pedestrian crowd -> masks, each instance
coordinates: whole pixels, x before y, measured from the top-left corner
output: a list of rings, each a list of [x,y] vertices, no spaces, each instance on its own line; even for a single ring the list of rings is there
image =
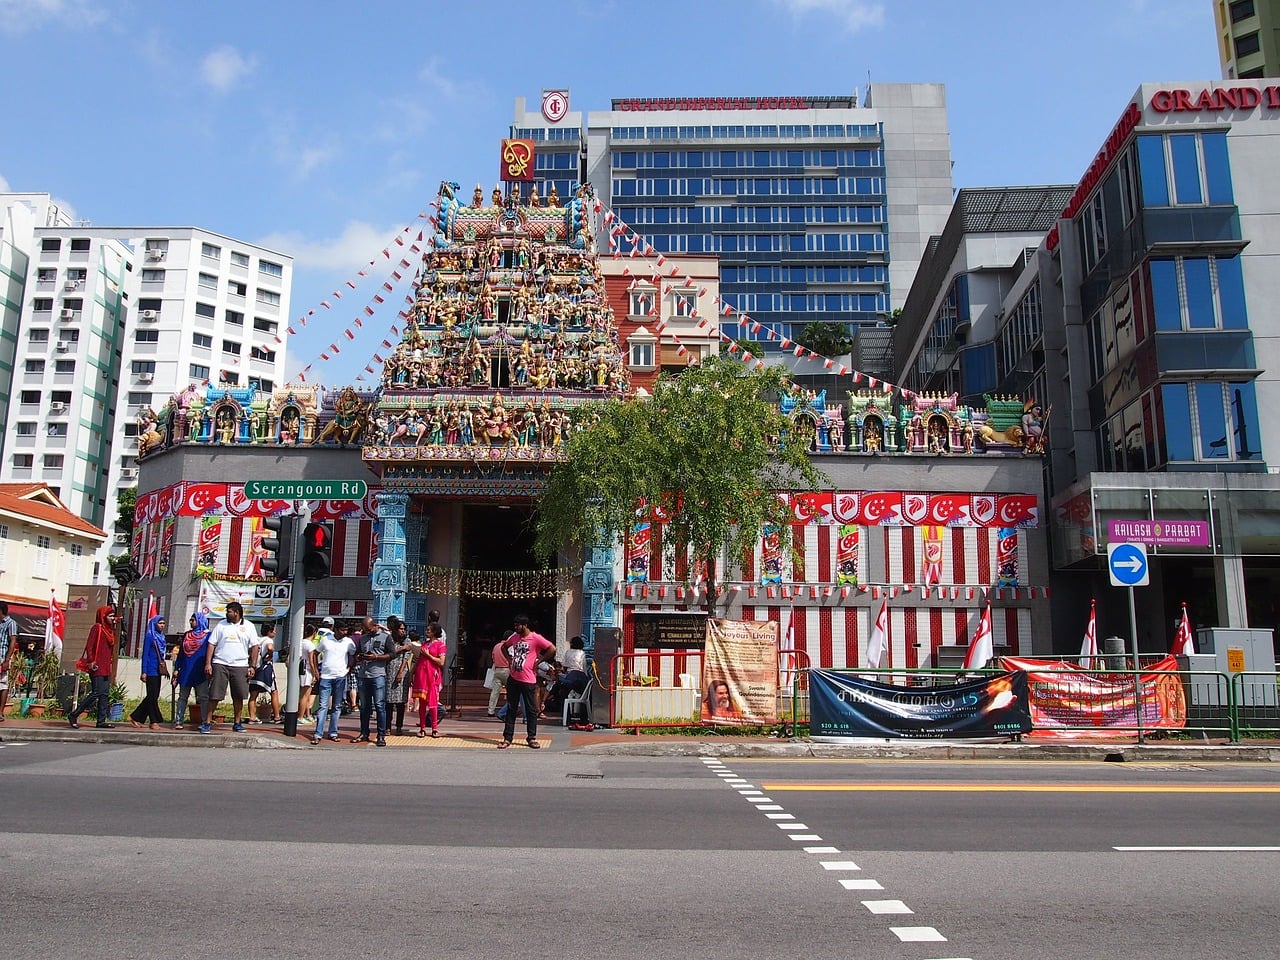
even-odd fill
[[[405,736],[406,714],[416,713],[417,737],[439,737],[447,645],[438,610],[431,610],[423,637],[408,629],[403,620],[391,615],[383,625],[370,615],[356,626],[327,617],[304,629],[297,663],[299,674],[298,724],[315,725],[310,743],[339,742],[339,717],[359,710],[359,733],[350,741],[386,747],[388,735]],[[233,732],[244,732],[247,723],[283,723],[276,672],[277,653],[285,671],[290,660],[288,648],[277,650],[274,623],[263,624],[261,633],[245,618],[242,605],[232,600],[213,627],[204,611],[193,614],[169,664],[166,657],[165,616],[153,616],[148,623],[141,650],[141,673],[146,695],[128,718],[131,725],[156,729],[165,722],[159,706],[163,681],[168,679],[174,701],[173,728],[183,731],[189,722],[205,735],[213,732],[220,702],[231,698]],[[538,749],[537,721],[572,692],[580,693],[589,684],[583,639],[574,636],[562,663],[554,659],[556,645],[532,629],[527,616],[516,616],[512,633],[492,646],[487,684],[491,689],[487,714],[504,722],[500,749],[512,745],[518,711],[524,714],[527,746]],[[77,667],[90,675],[90,690],[67,714],[73,729],[82,714],[94,709],[99,727],[110,727],[107,709],[119,617],[113,607],[101,607]],[[270,700],[270,718],[254,717],[254,706],[260,696]]]

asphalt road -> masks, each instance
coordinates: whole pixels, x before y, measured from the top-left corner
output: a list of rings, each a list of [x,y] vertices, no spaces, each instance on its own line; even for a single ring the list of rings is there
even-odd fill
[[[1280,771],[1267,764],[946,763],[606,757],[528,750],[245,751],[7,742],[0,746],[0,927],[7,952],[24,957],[287,957],[304,951],[394,957],[607,956],[613,960],[716,957],[939,958],[1276,957],[1280,928],[1275,909],[1280,881]],[[1116,850],[1180,845],[1194,850]]]

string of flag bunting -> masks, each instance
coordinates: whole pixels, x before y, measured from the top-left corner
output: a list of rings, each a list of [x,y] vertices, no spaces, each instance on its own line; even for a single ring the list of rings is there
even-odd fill
[[[593,212],[603,220],[610,255],[616,260],[624,256],[644,263],[648,271],[647,277],[624,267],[623,275],[631,279],[627,289],[634,290],[643,282],[651,283],[656,291],[648,313],[655,319],[655,328],[674,342],[677,354],[692,366],[700,361],[700,353],[690,350],[661,315],[660,308],[663,293],[676,289],[697,290],[699,297],[709,292],[661,254],[612,209],[606,210],[600,198],[595,199]],[[915,396],[913,391],[833,360],[787,338],[716,296],[713,300],[718,317],[732,318],[739,328],[759,337],[761,333],[797,358],[822,363],[824,369],[851,376],[855,385],[864,382],[888,395],[897,389],[907,400]],[[686,318],[696,320],[699,332],[716,337],[725,347],[725,352],[747,365],[763,370],[765,362],[699,314],[695,303]],[[434,229],[439,221],[434,213],[422,212],[397,234],[380,255],[390,261],[395,246],[404,247],[417,222],[426,218]],[[320,310],[334,310],[332,300],[340,300],[344,297],[341,287],[287,328],[287,333],[294,336]],[[375,316],[375,305],[386,302],[381,293],[395,290],[389,278],[352,323],[358,329],[364,326],[364,318]],[[303,368],[296,378],[305,383],[316,362],[341,353],[340,337]],[[409,253],[422,253],[424,241],[429,252],[435,243],[420,228],[416,239],[409,247]],[[343,285],[354,290],[378,262],[377,256]],[[414,264],[406,257],[401,257],[388,276],[398,282]],[[362,373],[377,373],[373,364],[385,362],[375,349]],[[356,333],[349,326],[342,331],[342,337],[354,342]],[[400,320],[409,317],[405,308],[398,313]],[[391,349],[393,345],[384,338],[381,347]],[[411,293],[405,299],[407,308],[414,300]],[[391,336],[398,336],[398,328],[392,324]],[[624,242],[631,247],[625,254],[621,247]],[[430,207],[438,210],[438,198]]]
[[[842,584],[797,584],[767,585],[755,583],[728,583],[715,590],[717,596],[728,593],[750,600],[801,600],[842,602],[859,594],[868,594],[873,600],[907,598],[950,600],[977,600],[981,602],[1049,599],[1049,587],[979,586],[930,586],[915,584]],[[687,583],[629,583],[615,584],[614,593],[628,600],[655,601],[695,601],[710,588],[705,580]]]
[[[357,313],[351,324],[342,329],[342,335],[316,356],[291,379],[306,383],[308,375],[319,361],[326,361],[342,352],[342,339],[356,340],[356,331],[364,328],[365,322],[375,316],[379,306],[387,300],[384,294],[396,292],[396,284],[413,265],[410,256],[421,252],[425,234],[418,220],[431,219],[426,212],[421,212],[410,223],[397,232],[380,253],[381,259],[391,261],[399,252],[399,258],[390,268],[379,288]],[[372,274],[378,274],[379,257],[376,256],[324,300],[301,316],[284,330],[286,335],[297,335],[319,311],[335,311],[334,302],[344,300],[343,286],[353,292]],[[275,337],[275,343],[283,343],[283,337]],[[418,237],[410,239],[415,228]],[[407,254],[396,249],[407,248]]]

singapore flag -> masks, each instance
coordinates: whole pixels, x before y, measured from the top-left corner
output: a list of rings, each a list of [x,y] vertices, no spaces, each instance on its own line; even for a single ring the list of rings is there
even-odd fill
[[[993,658],[993,650],[991,616],[991,607],[988,601],[967,651],[963,666],[964,670],[980,670]]]

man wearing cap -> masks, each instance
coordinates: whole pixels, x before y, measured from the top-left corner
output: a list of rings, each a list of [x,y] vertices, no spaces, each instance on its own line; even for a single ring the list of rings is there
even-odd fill
[[[333,632],[334,621],[332,617],[325,617],[315,635],[315,647],[310,653],[312,674],[318,678],[319,694],[316,729],[311,740],[311,744],[320,744],[322,737],[338,743],[339,739],[337,731],[340,713],[345,694],[345,684],[351,658],[355,652],[355,644],[349,637],[337,638]],[[326,721],[329,729],[325,733]]]

